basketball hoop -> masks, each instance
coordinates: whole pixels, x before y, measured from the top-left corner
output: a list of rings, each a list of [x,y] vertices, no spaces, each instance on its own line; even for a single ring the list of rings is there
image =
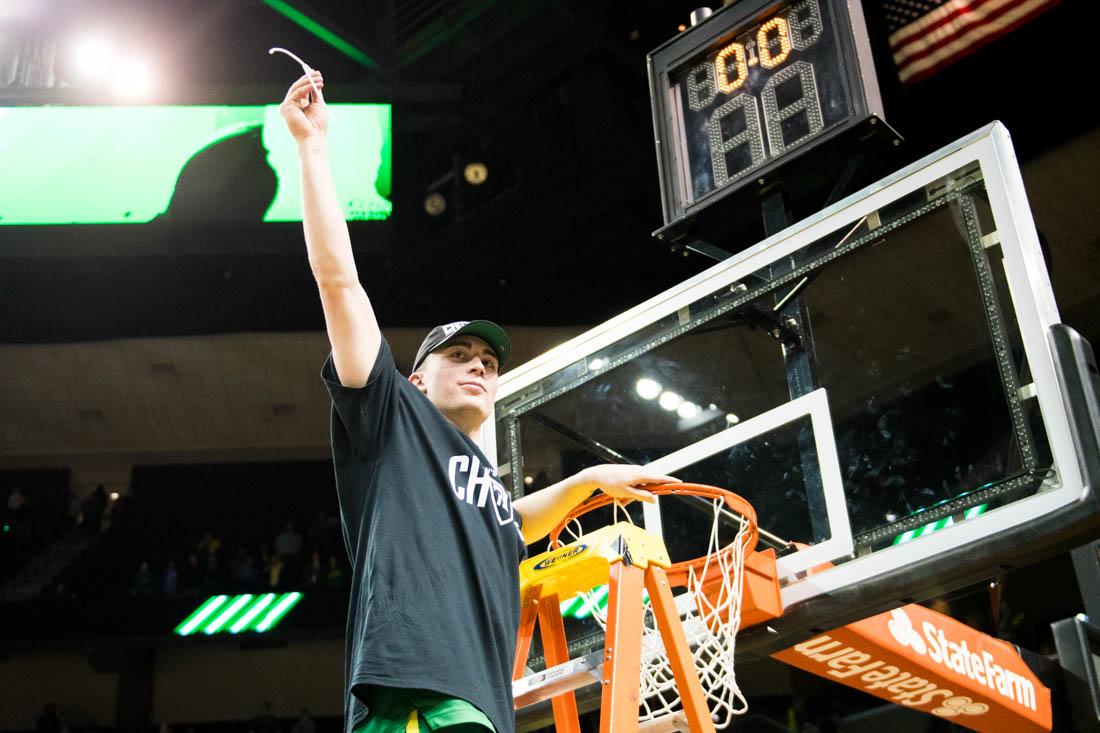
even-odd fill
[[[759,533],[755,510],[745,499],[727,490],[699,484],[667,484],[646,488],[657,496],[694,496],[709,500],[713,512],[706,555],[675,563],[666,571],[669,585],[687,589],[676,601],[691,650],[692,659],[707,699],[707,704],[715,724],[720,727],[727,726],[733,717],[747,711],[747,703],[737,684],[734,667],[735,642],[747,604],[768,618],[781,614],[776,583],[774,595],[746,593],[746,564],[763,565],[771,564],[770,581],[774,583],[774,552],[754,553]],[[639,722],[645,722],[672,715],[681,708],[681,701],[650,600],[644,602],[641,676],[639,692]],[[550,534],[550,549],[561,547],[560,535],[564,530],[578,539],[581,534],[580,516],[609,505],[621,506],[616,499],[600,493],[579,505]],[[724,515],[736,522],[737,530],[732,540],[721,547],[719,539],[719,524]],[[597,622],[606,632],[607,614],[595,602],[589,602]],[[755,564],[749,558],[754,554],[762,557]]]

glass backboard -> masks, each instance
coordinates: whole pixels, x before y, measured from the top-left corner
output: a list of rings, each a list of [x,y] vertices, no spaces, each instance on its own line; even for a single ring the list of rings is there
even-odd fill
[[[789,646],[791,636],[815,626],[830,627],[968,579],[997,562],[996,538],[1081,502],[1085,487],[1048,332],[1059,318],[1007,132],[995,123],[504,375],[485,445],[495,450],[500,475],[517,497],[545,487],[587,466],[607,462],[643,463],[687,481],[716,485],[746,497],[757,509],[764,545],[776,548],[785,612],[761,644]],[[657,507],[631,507],[635,520],[663,537],[673,562],[697,556],[705,549],[710,512],[681,497],[662,497]],[[593,621],[566,620],[575,650],[599,645],[602,637]],[[940,571],[934,582],[914,574]]]

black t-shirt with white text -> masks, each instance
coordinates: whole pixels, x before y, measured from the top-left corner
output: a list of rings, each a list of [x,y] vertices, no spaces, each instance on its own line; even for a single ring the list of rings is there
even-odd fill
[[[428,398],[398,372],[388,343],[383,339],[376,362],[364,388],[341,386],[330,354],[320,373],[332,398],[331,441],[344,537],[352,567],[346,655],[345,732],[363,723],[368,711],[362,700],[367,685],[424,689],[466,700],[484,712],[499,733],[515,731],[511,677],[519,615],[518,566],[526,552],[518,514],[513,511],[511,496],[478,446],[440,413]]]

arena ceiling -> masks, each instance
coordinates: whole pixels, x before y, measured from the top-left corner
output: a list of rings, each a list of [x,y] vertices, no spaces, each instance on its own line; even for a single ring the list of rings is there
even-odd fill
[[[395,99],[394,226],[355,230],[361,277],[386,325],[423,327],[472,311],[514,324],[557,325],[596,323],[710,265],[706,258],[673,255],[649,235],[662,225],[645,63],[646,53],[677,33],[696,2],[582,2],[578,0],[359,2],[320,0],[290,3],[354,44],[370,62],[355,61],[273,9],[286,4],[256,0],[108,0],[38,3],[41,21],[61,41],[83,26],[108,25],[156,50],[162,66],[172,71],[170,97],[190,101],[220,97],[277,100],[295,73],[293,65],[265,53],[272,45],[290,46],[326,74],[333,100],[378,95]],[[318,330],[323,324],[298,233],[283,241],[218,226],[153,236],[142,250],[117,250],[113,228],[81,227],[79,234],[0,231],[0,338],[2,342],[35,342],[236,332]],[[1095,3],[1064,3],[1030,25],[925,82],[902,88],[886,53],[881,14],[876,3],[866,3],[888,121],[907,139],[894,161],[876,161],[881,169],[892,170],[996,118],[1008,125],[1023,162],[1095,128],[1081,72],[1092,67],[1085,44],[1067,42],[1040,54],[1033,39],[1058,37],[1059,29],[1094,25]],[[474,157],[490,164],[490,185],[441,218],[428,217],[421,207],[428,188]],[[25,99],[38,91],[7,88],[0,99]]]

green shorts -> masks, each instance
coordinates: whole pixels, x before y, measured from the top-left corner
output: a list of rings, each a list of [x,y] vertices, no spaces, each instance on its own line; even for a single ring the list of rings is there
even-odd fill
[[[446,731],[450,733],[495,733],[495,729],[485,714],[467,701],[429,691],[378,686],[369,686],[366,701],[369,708],[369,716],[359,727],[355,728],[354,733],[425,733],[429,731]]]

